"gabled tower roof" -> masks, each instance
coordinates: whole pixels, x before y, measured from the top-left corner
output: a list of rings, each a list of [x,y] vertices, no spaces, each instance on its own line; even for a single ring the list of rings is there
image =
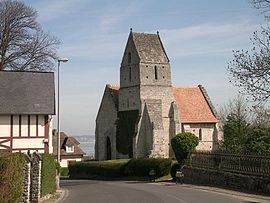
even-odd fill
[[[161,63],[168,63],[169,59],[166,53],[158,33],[156,34],[140,33],[132,32],[131,30],[130,36],[131,34],[131,39],[133,39],[134,44],[138,54],[141,62]]]

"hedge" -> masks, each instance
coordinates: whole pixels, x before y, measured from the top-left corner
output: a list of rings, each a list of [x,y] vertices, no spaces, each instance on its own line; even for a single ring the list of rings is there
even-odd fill
[[[128,176],[148,176],[151,169],[154,169],[156,173],[156,176],[159,177],[169,174],[172,160],[166,159],[161,159],[145,158],[141,158],[139,159],[131,159],[128,163],[125,168],[125,175]]]
[[[42,197],[48,194],[52,194],[55,193],[56,189],[56,174],[58,166],[58,163],[55,161],[53,156],[49,154],[41,154],[42,158],[41,177],[41,195]]]
[[[23,170],[24,164],[25,158],[24,160],[24,155],[19,153],[14,153],[16,154],[11,154],[1,155],[0,158],[0,202],[18,202],[22,194],[23,190]]]
[[[60,176],[65,176],[63,177],[69,176],[69,171],[68,167],[61,167],[60,172]]]
[[[153,159],[144,158],[140,159],[125,159],[105,161],[78,162],[73,164],[69,165],[69,170],[70,178],[96,178],[98,177],[115,178],[127,176],[148,176],[151,169],[153,169],[156,171],[157,177],[160,177],[169,174],[172,161],[168,159]]]
[[[123,160],[104,161],[100,161],[80,162],[68,165],[69,170],[70,178],[92,178],[96,176],[109,177],[115,178],[124,176],[124,170],[125,166],[129,160],[127,159],[128,160],[123,159]]]

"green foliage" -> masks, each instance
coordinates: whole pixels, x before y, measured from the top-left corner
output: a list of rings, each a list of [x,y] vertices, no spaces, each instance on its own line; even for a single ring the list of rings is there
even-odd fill
[[[57,162],[55,162],[54,158],[52,155],[48,154],[42,154],[42,158],[41,177],[41,196],[44,196],[48,194],[52,194],[55,193],[56,189],[56,174],[58,166]]]
[[[97,176],[106,177],[111,177],[113,178],[120,177],[124,176],[124,169],[129,160],[127,159],[123,159],[125,160],[119,160],[99,161],[79,162],[72,164],[71,163],[68,167],[70,176],[70,178],[92,178]]]
[[[233,115],[229,115],[225,123],[223,128],[224,134],[224,140],[220,146],[221,151],[236,153],[269,154],[270,152],[270,127],[263,125],[249,125],[245,120],[237,119]]]
[[[69,176],[69,171],[68,167],[61,167],[60,170],[60,176]]]
[[[132,142],[135,131],[135,125],[137,121],[139,113],[139,111],[137,110],[133,110],[131,111],[124,111],[118,112],[117,132],[116,135],[116,147],[118,151],[119,152],[123,154],[129,154],[130,159],[133,155]]]
[[[171,139],[172,148],[174,152],[175,156],[177,160],[180,164],[182,163],[184,159],[186,159],[189,154],[190,153],[195,150],[196,146],[199,144],[199,140],[194,134],[187,132],[185,133],[181,133],[177,134],[174,138]]]
[[[247,123],[245,119],[234,114],[230,114],[227,118],[225,123],[223,127],[224,136],[224,140],[221,145],[221,149],[225,151],[230,152],[240,153],[244,151],[245,150],[246,136],[249,130],[248,124]]]
[[[172,160],[166,159],[162,159],[144,158],[140,158],[138,159],[131,159],[128,163],[125,168],[125,175],[128,176],[148,176],[151,169],[154,169],[156,173],[156,176],[159,177],[169,174]]]
[[[112,178],[117,178],[127,176],[148,176],[150,169],[155,169],[158,177],[169,174],[171,164],[171,160],[167,159],[150,159],[144,158],[146,159],[124,159],[105,161],[97,161],[83,162],[79,162],[69,165],[69,170],[70,178],[99,178],[103,177]]]
[[[181,166],[180,165],[177,161],[176,163],[173,163],[170,170],[170,174],[173,179],[175,179],[176,175],[176,170],[180,169]]]
[[[23,176],[24,156],[25,155],[17,153],[15,154],[11,154],[0,156],[0,202],[18,202],[22,194],[23,190]]]

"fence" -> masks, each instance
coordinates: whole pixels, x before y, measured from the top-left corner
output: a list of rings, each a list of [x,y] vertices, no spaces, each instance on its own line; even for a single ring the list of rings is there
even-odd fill
[[[229,172],[244,174],[259,176],[266,176],[270,177],[270,156],[251,155],[239,154],[222,153],[208,152],[203,152],[197,151],[192,153],[187,163],[189,166],[201,168],[211,169]]]

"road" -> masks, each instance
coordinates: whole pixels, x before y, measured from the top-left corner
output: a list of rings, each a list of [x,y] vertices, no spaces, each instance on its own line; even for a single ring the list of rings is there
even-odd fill
[[[162,203],[160,202],[173,203],[177,202],[180,203],[239,203],[268,202],[270,201],[261,201],[242,196],[226,194],[219,192],[215,192],[208,190],[199,189],[190,185],[177,185],[170,183],[149,183],[126,181],[105,181],[83,180],[65,180],[61,182],[61,188],[65,191],[63,199],[58,202],[73,203],[87,203],[91,202],[96,203]]]

